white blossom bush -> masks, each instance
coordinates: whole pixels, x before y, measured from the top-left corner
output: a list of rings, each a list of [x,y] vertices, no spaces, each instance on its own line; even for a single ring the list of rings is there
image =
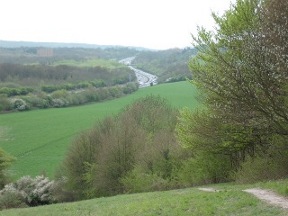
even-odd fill
[[[12,99],[11,102],[11,106],[12,108],[17,110],[20,111],[28,110],[29,108],[29,107],[26,102],[22,99],[18,98],[14,98],[16,99]]]
[[[29,206],[33,206],[49,204],[56,202],[56,201],[53,196],[54,182],[55,181],[51,181],[46,177],[42,175],[41,176],[37,176],[33,178],[29,176],[24,176],[14,183],[11,183],[5,186],[0,192],[0,199],[1,201],[1,197],[6,196],[9,194],[13,194],[17,197],[22,199],[24,203],[25,203]]]
[[[63,99],[57,98],[58,99],[53,99],[52,101],[53,107],[57,108],[64,107],[69,103]]]

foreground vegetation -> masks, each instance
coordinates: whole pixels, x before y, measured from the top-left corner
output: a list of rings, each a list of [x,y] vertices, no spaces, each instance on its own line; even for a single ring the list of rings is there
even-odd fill
[[[199,111],[182,110],[180,121],[177,128],[178,137],[181,143],[194,153],[192,166],[199,165],[205,167],[208,159],[216,164],[222,164],[222,174],[217,176],[217,180],[221,182],[229,180],[235,180],[241,182],[254,182],[273,179],[286,178],[288,174],[288,153],[287,149],[288,129],[288,69],[287,58],[288,0],[239,0],[221,16],[212,14],[217,26],[213,32],[200,27],[198,34],[193,36],[193,42],[199,51],[195,57],[188,63],[193,73],[193,84],[197,86],[202,97],[205,109]],[[215,166],[211,165],[211,170],[215,170]]]
[[[271,216],[277,215],[282,216],[287,215],[287,210],[283,210],[269,205],[247,193],[241,191],[245,189],[255,187],[260,185],[244,185],[222,184],[210,185],[206,187],[212,187],[221,191],[219,192],[209,192],[201,191],[196,188],[183,189],[161,192],[154,192],[137,194],[121,195],[113,197],[93,199],[74,203],[58,204],[33,208],[5,210],[0,212],[0,216],[27,215],[31,216],[35,215],[65,215],[69,216],[84,215],[128,215],[174,215],[196,215],[194,216],[203,215],[207,216],[212,215],[239,215],[248,216],[252,215]],[[287,181],[279,183],[288,185]],[[270,182],[270,188],[274,184]],[[266,184],[264,182],[262,186]]]

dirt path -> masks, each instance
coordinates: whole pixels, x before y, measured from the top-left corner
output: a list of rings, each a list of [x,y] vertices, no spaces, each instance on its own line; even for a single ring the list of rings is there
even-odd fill
[[[273,192],[268,190],[265,190],[257,188],[253,188],[251,189],[247,189],[243,191],[252,194],[261,200],[262,200],[276,206],[286,209],[288,209],[288,199],[284,197],[280,196]]]
[[[219,190],[212,188],[198,188],[198,190],[199,190],[207,192],[219,192]]]
[[[243,190],[243,191],[254,195],[255,196],[259,199],[264,201],[272,205],[280,207],[286,209],[288,209],[288,198],[280,196],[277,194],[269,190],[266,190],[257,188],[254,188],[250,189]],[[198,188],[199,190],[207,192],[219,192],[219,190],[212,188]]]

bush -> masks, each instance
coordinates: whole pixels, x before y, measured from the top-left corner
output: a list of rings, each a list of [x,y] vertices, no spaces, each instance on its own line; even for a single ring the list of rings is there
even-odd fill
[[[52,103],[53,107],[58,108],[65,107],[68,102],[66,103],[67,102],[63,99],[52,99]]]
[[[12,208],[23,208],[28,207],[20,193],[19,193],[16,191],[10,190],[12,191],[8,191],[1,195],[0,196],[0,210]]]
[[[10,198],[14,196],[18,199],[15,200],[22,200],[29,206],[35,206],[49,204],[56,202],[56,201],[53,196],[53,193],[54,181],[50,181],[47,177],[41,176],[36,176],[34,179],[29,176],[24,176],[14,183],[11,183],[7,185],[0,191],[0,198],[6,202],[6,206],[9,205],[7,202]],[[12,202],[11,205],[15,205]]]
[[[7,111],[11,110],[11,107],[10,102],[7,97],[8,96],[2,95],[0,95],[0,112]]]
[[[288,157],[287,152],[285,153],[280,153],[272,155],[259,156],[254,158],[249,157],[242,165],[240,171],[236,172],[234,177],[237,183],[253,183],[261,181],[271,180],[275,180],[288,177]]]
[[[29,107],[34,108],[41,108],[39,109],[48,108],[50,105],[48,100],[37,95],[28,95],[30,96],[23,97],[23,101],[24,99],[28,105],[29,103]]]
[[[9,175],[7,173],[7,169],[15,159],[15,158],[6,153],[5,151],[0,148],[0,188],[3,188],[6,183],[7,185],[7,183],[9,179]],[[1,127],[0,129],[0,134],[1,132]]]
[[[17,110],[20,111],[24,111],[29,109],[29,107],[26,102],[22,99],[18,98],[14,98],[16,99],[11,100],[11,104],[12,108]]]
[[[74,191],[70,191],[65,188],[67,181],[67,179],[65,178],[56,178],[58,179],[54,181],[53,187],[51,192],[53,196],[55,201],[58,202],[62,203],[63,202],[69,202],[76,201],[77,199],[77,197]]]
[[[8,96],[9,97],[20,95],[27,95],[29,93],[35,91],[31,88],[16,88],[2,87],[4,88],[0,88],[0,94],[4,94]]]
[[[137,193],[141,192],[158,191],[170,189],[171,186],[170,181],[159,176],[157,174],[147,173],[145,171],[138,167],[134,168],[134,169],[121,179],[121,183],[122,183],[124,187],[124,191],[127,193]]]
[[[178,176],[180,183],[186,186],[191,186],[214,183],[225,182],[229,181],[229,175],[231,168],[230,162],[228,156],[220,155],[204,152],[191,157],[184,161],[181,168],[178,173]]]

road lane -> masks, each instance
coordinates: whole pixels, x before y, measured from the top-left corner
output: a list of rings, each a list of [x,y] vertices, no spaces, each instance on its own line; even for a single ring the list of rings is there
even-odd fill
[[[132,66],[131,65],[132,61],[136,58],[134,57],[128,57],[130,58],[126,58],[119,61],[121,63],[127,65],[130,69],[134,71],[137,78],[138,83],[140,88],[147,87],[152,85],[156,85],[158,77],[154,75],[143,71]]]

